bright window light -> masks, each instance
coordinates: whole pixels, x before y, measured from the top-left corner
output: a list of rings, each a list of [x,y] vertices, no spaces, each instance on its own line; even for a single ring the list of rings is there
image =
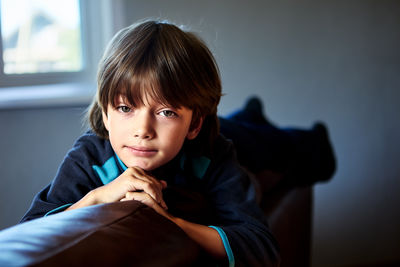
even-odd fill
[[[82,70],[83,66],[81,31],[81,25],[79,5],[79,0],[65,0],[61,1],[49,0],[0,0],[1,6],[1,37],[3,52],[4,74],[11,74],[40,73],[63,72],[77,72]]]

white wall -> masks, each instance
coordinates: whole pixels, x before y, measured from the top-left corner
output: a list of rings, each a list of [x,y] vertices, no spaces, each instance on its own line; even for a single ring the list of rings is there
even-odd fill
[[[225,95],[220,105],[220,113],[224,115],[241,105],[249,94],[258,94],[265,102],[267,116],[280,126],[310,127],[316,119],[328,123],[338,159],[338,171],[330,182],[315,187],[315,207],[313,246],[313,266],[342,266],[400,260],[400,215],[398,207],[400,196],[397,192],[400,187],[399,147],[400,125],[398,121],[400,110],[398,103],[400,96],[400,2],[364,0],[350,1],[298,1],[294,0],[274,1],[251,0],[243,1],[222,0],[182,1],[175,0],[139,1],[125,0],[127,24],[149,16],[167,18],[179,23],[188,24],[206,40],[215,54],[221,70]],[[0,111],[0,229],[16,223],[26,210],[34,194],[52,179],[59,164],[75,138],[83,131],[80,120],[83,109],[63,108]]]

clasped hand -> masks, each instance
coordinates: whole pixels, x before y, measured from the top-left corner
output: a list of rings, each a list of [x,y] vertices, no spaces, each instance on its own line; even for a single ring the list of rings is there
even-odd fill
[[[95,189],[97,202],[102,203],[106,203],[119,201],[134,200],[138,201],[154,209],[154,210],[162,215],[167,217],[166,210],[168,209],[162,195],[162,190],[167,187],[167,182],[163,180],[159,180],[146,173],[145,171],[137,167],[129,168],[113,181],[106,185]]]

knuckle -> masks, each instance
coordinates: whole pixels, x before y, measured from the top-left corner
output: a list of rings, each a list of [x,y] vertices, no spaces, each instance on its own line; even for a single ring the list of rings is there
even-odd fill
[[[145,183],[144,187],[146,190],[147,191],[151,191],[152,189],[152,185],[148,183]]]
[[[143,174],[143,171],[138,167],[132,167],[132,171],[137,174]]]
[[[129,168],[125,171],[127,174],[131,174],[130,175],[134,173],[134,172],[133,168]]]

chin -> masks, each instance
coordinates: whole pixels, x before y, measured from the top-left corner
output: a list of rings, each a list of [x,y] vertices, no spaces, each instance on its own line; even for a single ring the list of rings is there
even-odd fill
[[[152,164],[148,164],[141,162],[131,162],[133,163],[126,166],[133,167],[137,167],[145,171],[151,171],[157,168],[159,166],[156,166]]]
[[[126,161],[127,164],[125,165],[128,167],[137,167],[146,171],[152,171],[166,164],[167,163],[163,161],[165,160],[155,159],[145,159],[135,158],[131,158]]]

